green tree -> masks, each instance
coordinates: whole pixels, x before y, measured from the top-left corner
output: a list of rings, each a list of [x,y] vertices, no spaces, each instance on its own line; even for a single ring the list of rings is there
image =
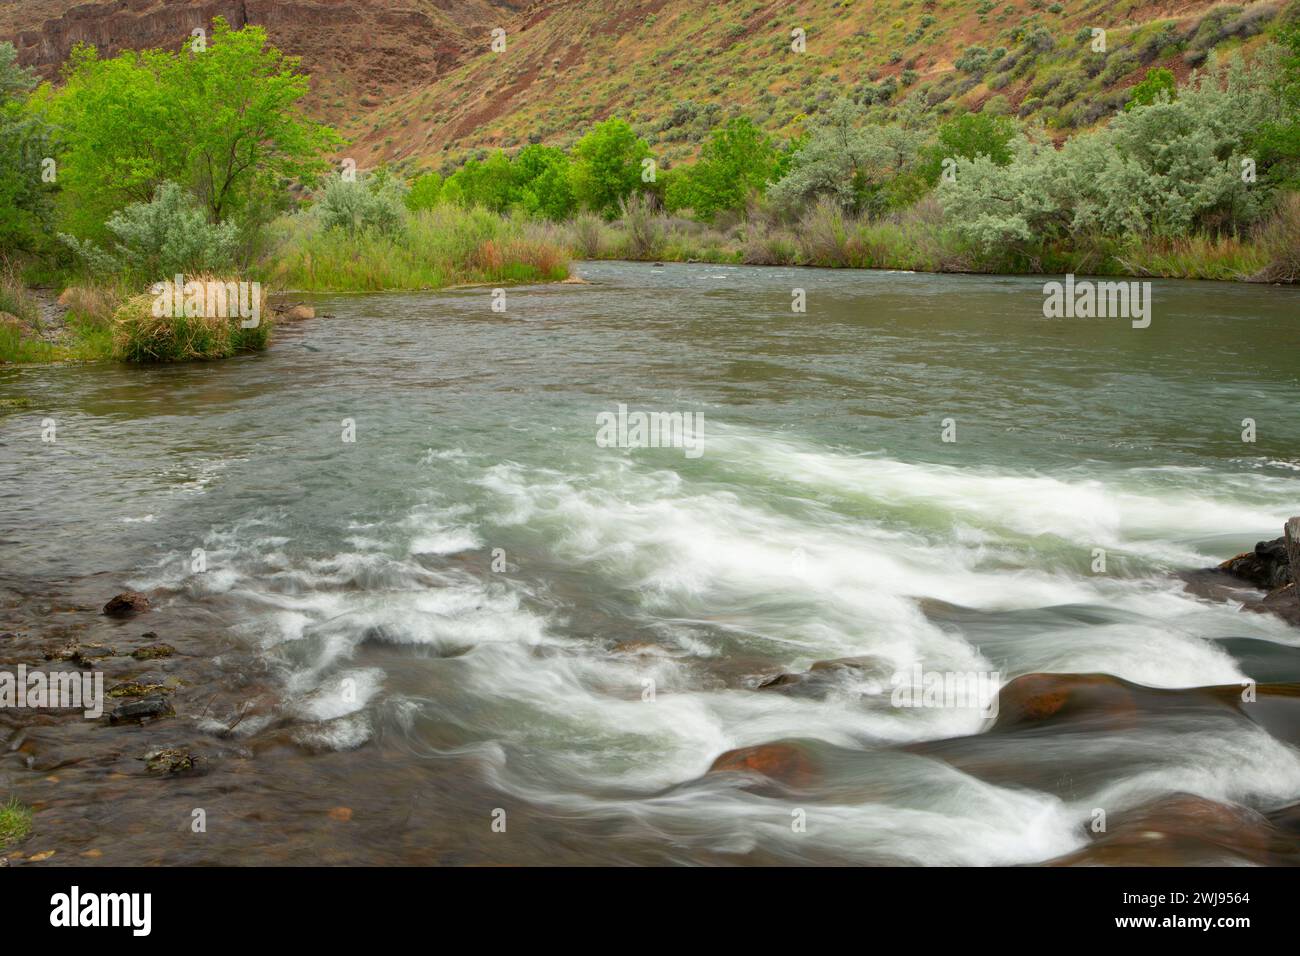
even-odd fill
[[[1161,98],[1172,100],[1176,97],[1176,82],[1173,72],[1166,68],[1155,68],[1148,71],[1144,79],[1133,87],[1124,109],[1129,112],[1136,107],[1151,105]]]
[[[937,149],[945,157],[974,159],[978,156],[988,156],[996,165],[1004,166],[1010,163],[1012,158],[1011,143],[1018,131],[1016,122],[1011,117],[982,113],[964,113],[942,124],[937,131]]]
[[[52,219],[52,185],[46,182],[44,160],[54,153],[49,126],[26,109],[27,94],[37,85],[31,72],[18,66],[14,45],[0,42],[0,253],[12,250],[29,250],[40,245],[50,234]]]
[[[443,186],[443,198],[468,207],[479,206],[497,213],[505,212],[509,208],[514,190],[515,174],[510,161],[503,151],[498,150],[483,160],[471,159],[447,179]]]
[[[515,156],[512,164],[514,171],[514,190],[511,204],[524,210],[527,214],[559,221],[567,219],[576,207],[572,186],[570,160],[559,148],[530,143]]]
[[[252,25],[233,31],[222,18],[213,20],[213,36],[205,53],[185,52],[176,59],[181,86],[179,107],[183,115],[200,118],[199,123],[187,123],[187,159],[198,197],[215,223],[237,213],[249,221],[290,203],[284,184],[293,181],[312,183],[328,168],[323,155],[340,147],[344,140],[332,129],[305,118],[299,104],[309,91],[309,77],[299,71],[300,61],[269,45],[264,29]]]
[[[1296,14],[1291,21],[1279,29],[1277,36],[1281,49],[1271,88],[1272,98],[1272,115],[1259,129],[1252,138],[1251,147],[1264,171],[1273,182],[1294,189],[1300,189],[1300,14]]]
[[[404,199],[405,204],[409,210],[414,211],[432,208],[442,201],[443,176],[434,171],[429,171],[420,175],[413,180]]]
[[[195,197],[213,224],[232,218],[254,226],[292,203],[287,186],[293,180],[313,185],[327,166],[324,156],[343,142],[334,130],[304,117],[300,102],[308,90],[308,77],[298,70],[298,60],[268,45],[265,30],[252,25],[234,31],[218,16],[206,49],[198,50],[126,52],[104,61],[91,46],[78,47],[67,62],[63,89],[45,91],[46,113],[60,130],[66,147],[60,161],[60,183],[73,232],[97,233],[110,212],[132,202],[149,202],[162,182],[175,181]]]
[[[693,208],[697,218],[711,222],[719,211],[742,211],[748,196],[765,191],[776,167],[777,153],[769,137],[746,117],[735,117],[717,130],[701,150],[699,161],[683,175],[675,177],[666,193],[666,202],[669,208]]]
[[[620,119],[610,118],[594,127],[576,143],[572,151],[572,174],[573,194],[579,204],[608,218],[618,215],[620,202],[642,187],[642,161],[652,156],[648,144],[636,135],[628,123]]]

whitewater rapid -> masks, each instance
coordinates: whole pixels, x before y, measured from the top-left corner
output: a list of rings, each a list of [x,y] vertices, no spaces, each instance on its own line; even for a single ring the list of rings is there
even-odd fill
[[[1252,727],[1171,737],[1161,728],[1140,729],[1129,739],[1080,742],[1144,766],[1077,799],[983,782],[937,760],[891,749],[900,744],[981,733],[987,722],[974,710],[891,708],[890,676],[918,665],[940,671],[996,671],[1004,682],[1031,672],[1104,673],[1156,688],[1236,684],[1247,677],[1215,637],[1246,636],[1296,646],[1296,634],[1278,621],[1193,597],[1167,572],[1214,563],[1200,543],[1278,528],[1300,491],[1300,478],[1198,469],[1094,469],[1074,475],[916,463],[825,447],[744,427],[720,425],[709,438],[707,471],[690,472],[672,458],[575,446],[567,467],[495,460],[465,448],[429,448],[421,457],[429,479],[416,504],[381,521],[352,522],[324,549],[302,550],[294,532],[302,517],[272,506],[211,532],[203,544],[216,573],[186,574],[183,555],[168,555],[138,586],[171,588],[239,610],[238,633],[277,662],[298,741],[312,748],[356,749],[381,736],[401,738],[415,752],[472,754],[493,787],[536,803],[660,832],[680,846],[800,855],[781,801],[705,775],[715,757],[734,748],[793,738],[852,759],[816,809],[817,825],[846,859],[962,864],[1028,863],[1067,853],[1086,842],[1081,829],[1096,801],[1123,807],[1170,790],[1283,805],[1300,797],[1300,762],[1294,750]],[[758,690],[763,679],[842,657],[860,664],[823,695],[802,698]],[[406,649],[412,670],[363,663],[367,646]],[[1093,572],[1094,548],[1106,551],[1108,573]],[[255,735],[265,724],[250,719],[238,731]]]

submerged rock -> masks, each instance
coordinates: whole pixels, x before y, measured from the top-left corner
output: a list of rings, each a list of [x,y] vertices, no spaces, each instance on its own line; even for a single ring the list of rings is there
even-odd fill
[[[1247,862],[1265,865],[1295,863],[1295,841],[1256,810],[1235,804],[1223,803],[1186,793],[1174,793],[1139,807],[1107,814],[1106,831],[1093,834],[1091,845],[1054,861],[1050,865],[1130,865],[1155,866],[1237,864]]]
[[[891,666],[886,662],[869,656],[828,659],[814,662],[806,672],[784,672],[759,681],[755,689],[787,691],[794,696],[820,699],[832,691],[847,691],[872,695],[879,694],[889,686]]]
[[[71,647],[67,651],[66,658],[81,666],[91,666],[95,661],[110,657],[116,656],[116,650],[110,646],[99,644],[85,644]]]
[[[154,695],[143,699],[122,704],[113,710],[109,717],[110,723],[115,724],[127,722],[137,722],[156,719],[169,716],[174,716],[175,712],[170,702],[163,695]]]
[[[150,610],[150,604],[147,596],[142,593],[133,591],[127,591],[119,594],[108,601],[102,610],[104,614],[111,617],[127,617]]]
[[[112,698],[135,697],[143,697],[158,694],[167,694],[171,692],[164,684],[138,680],[129,680],[110,687],[106,692],[108,697]]]
[[[811,783],[817,774],[817,768],[810,756],[799,745],[777,742],[727,751],[715,759],[708,772],[734,772],[760,775],[794,787],[801,787]]]
[[[165,643],[153,643],[144,645],[132,652],[131,656],[137,660],[150,660],[169,657],[175,655],[175,648]]]
[[[188,751],[175,748],[169,748],[149,752],[144,758],[148,771],[165,774],[177,774],[193,770],[198,762],[198,758]]]

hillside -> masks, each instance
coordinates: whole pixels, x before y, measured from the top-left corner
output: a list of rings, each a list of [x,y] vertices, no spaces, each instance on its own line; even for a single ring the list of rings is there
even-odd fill
[[[259,0],[165,3],[153,0],[76,5],[58,0],[0,2],[0,34],[16,37],[22,57],[50,74],[74,41],[94,42],[106,49],[176,43],[194,25],[219,12],[233,23],[262,23],[281,47],[302,57],[314,80],[313,105],[354,140],[347,153],[366,166],[389,161],[405,169],[450,167],[472,151],[538,142],[568,145],[592,122],[616,113],[631,120],[668,163],[692,156],[705,132],[730,112],[741,109],[780,137],[796,134],[806,118],[845,93],[862,102],[892,105],[912,94],[939,114],[986,108],[1036,118],[1058,137],[1094,123],[1123,105],[1129,88],[1155,66],[1167,66],[1181,80],[1211,52],[1250,43],[1286,5],[1286,0],[1261,0],[1243,5],[1181,0],[1100,0],[1066,5],[1048,0],[812,0],[708,4],[690,0],[540,0],[531,4],[484,0],[411,0],[397,10],[378,0]],[[490,50],[491,29],[499,24],[508,32],[505,52]],[[1106,29],[1106,52],[1092,51],[1092,28]],[[791,30],[806,31],[806,51],[791,51]]]
[[[514,147],[533,140],[565,145],[587,124],[613,113],[629,117],[669,160],[686,157],[720,114],[739,108],[778,134],[792,134],[805,118],[844,93],[881,103],[918,90],[927,105],[941,112],[979,108],[996,95],[1003,98],[995,107],[1036,116],[1060,131],[1091,124],[1124,103],[1124,89],[1141,79],[1148,68],[1165,64],[1183,79],[1210,49],[1224,49],[1256,34],[1276,13],[1281,4],[1260,1],[1247,7],[1191,2],[1140,3],[1099,0],[1070,10],[1038,0],[996,4],[989,0],[903,0],[777,3],[743,2],[708,6],[688,0],[608,0],[600,4],[577,2],[540,4],[522,19],[504,54],[482,54],[374,112],[351,130],[368,159],[431,158],[486,146]],[[1008,51],[984,70],[962,57],[972,47]],[[1091,53],[1091,26],[1107,29],[1107,54]],[[798,25],[807,32],[806,53],[791,52],[791,30]]]

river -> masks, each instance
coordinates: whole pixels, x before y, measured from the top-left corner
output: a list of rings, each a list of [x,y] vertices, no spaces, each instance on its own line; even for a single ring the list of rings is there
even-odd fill
[[[578,263],[586,283],[510,288],[501,314],[487,290],[312,297],[321,317],[281,329],[270,351],[217,363],[148,368],[95,365],[0,369],[0,397],[31,401],[0,415],[0,585],[12,646],[0,654],[8,664],[69,633],[130,644],[148,630],[183,652],[143,670],[177,669],[177,716],[140,729],[66,720],[9,731],[0,788],[37,807],[30,850],[55,849],[54,863],[803,863],[1014,864],[1056,861],[1281,862],[1296,854],[1300,767],[1295,738],[1189,689],[1300,680],[1300,628],[1188,593],[1172,572],[1209,566],[1270,537],[1300,508],[1300,291],[1252,286],[1156,280],[1150,328],[1120,318],[1044,319],[1042,279],[695,265]],[[1128,723],[1086,722],[999,737],[978,707],[897,707],[898,676],[918,670],[1014,678],[1033,673],[1110,675],[1134,686]],[[1089,857],[1125,821],[1177,816],[1183,798],[1241,815],[1224,838],[1177,837],[1163,856],[1128,845]],[[702,415],[700,450],[602,447],[597,416],[627,410]],[[197,750],[203,772],[162,779],[143,771],[142,751],[161,744]],[[775,777],[708,770],[725,751],[777,742]],[[113,623],[91,613],[124,586],[151,592],[156,611]],[[792,312],[793,289],[804,289],[808,311]]]

